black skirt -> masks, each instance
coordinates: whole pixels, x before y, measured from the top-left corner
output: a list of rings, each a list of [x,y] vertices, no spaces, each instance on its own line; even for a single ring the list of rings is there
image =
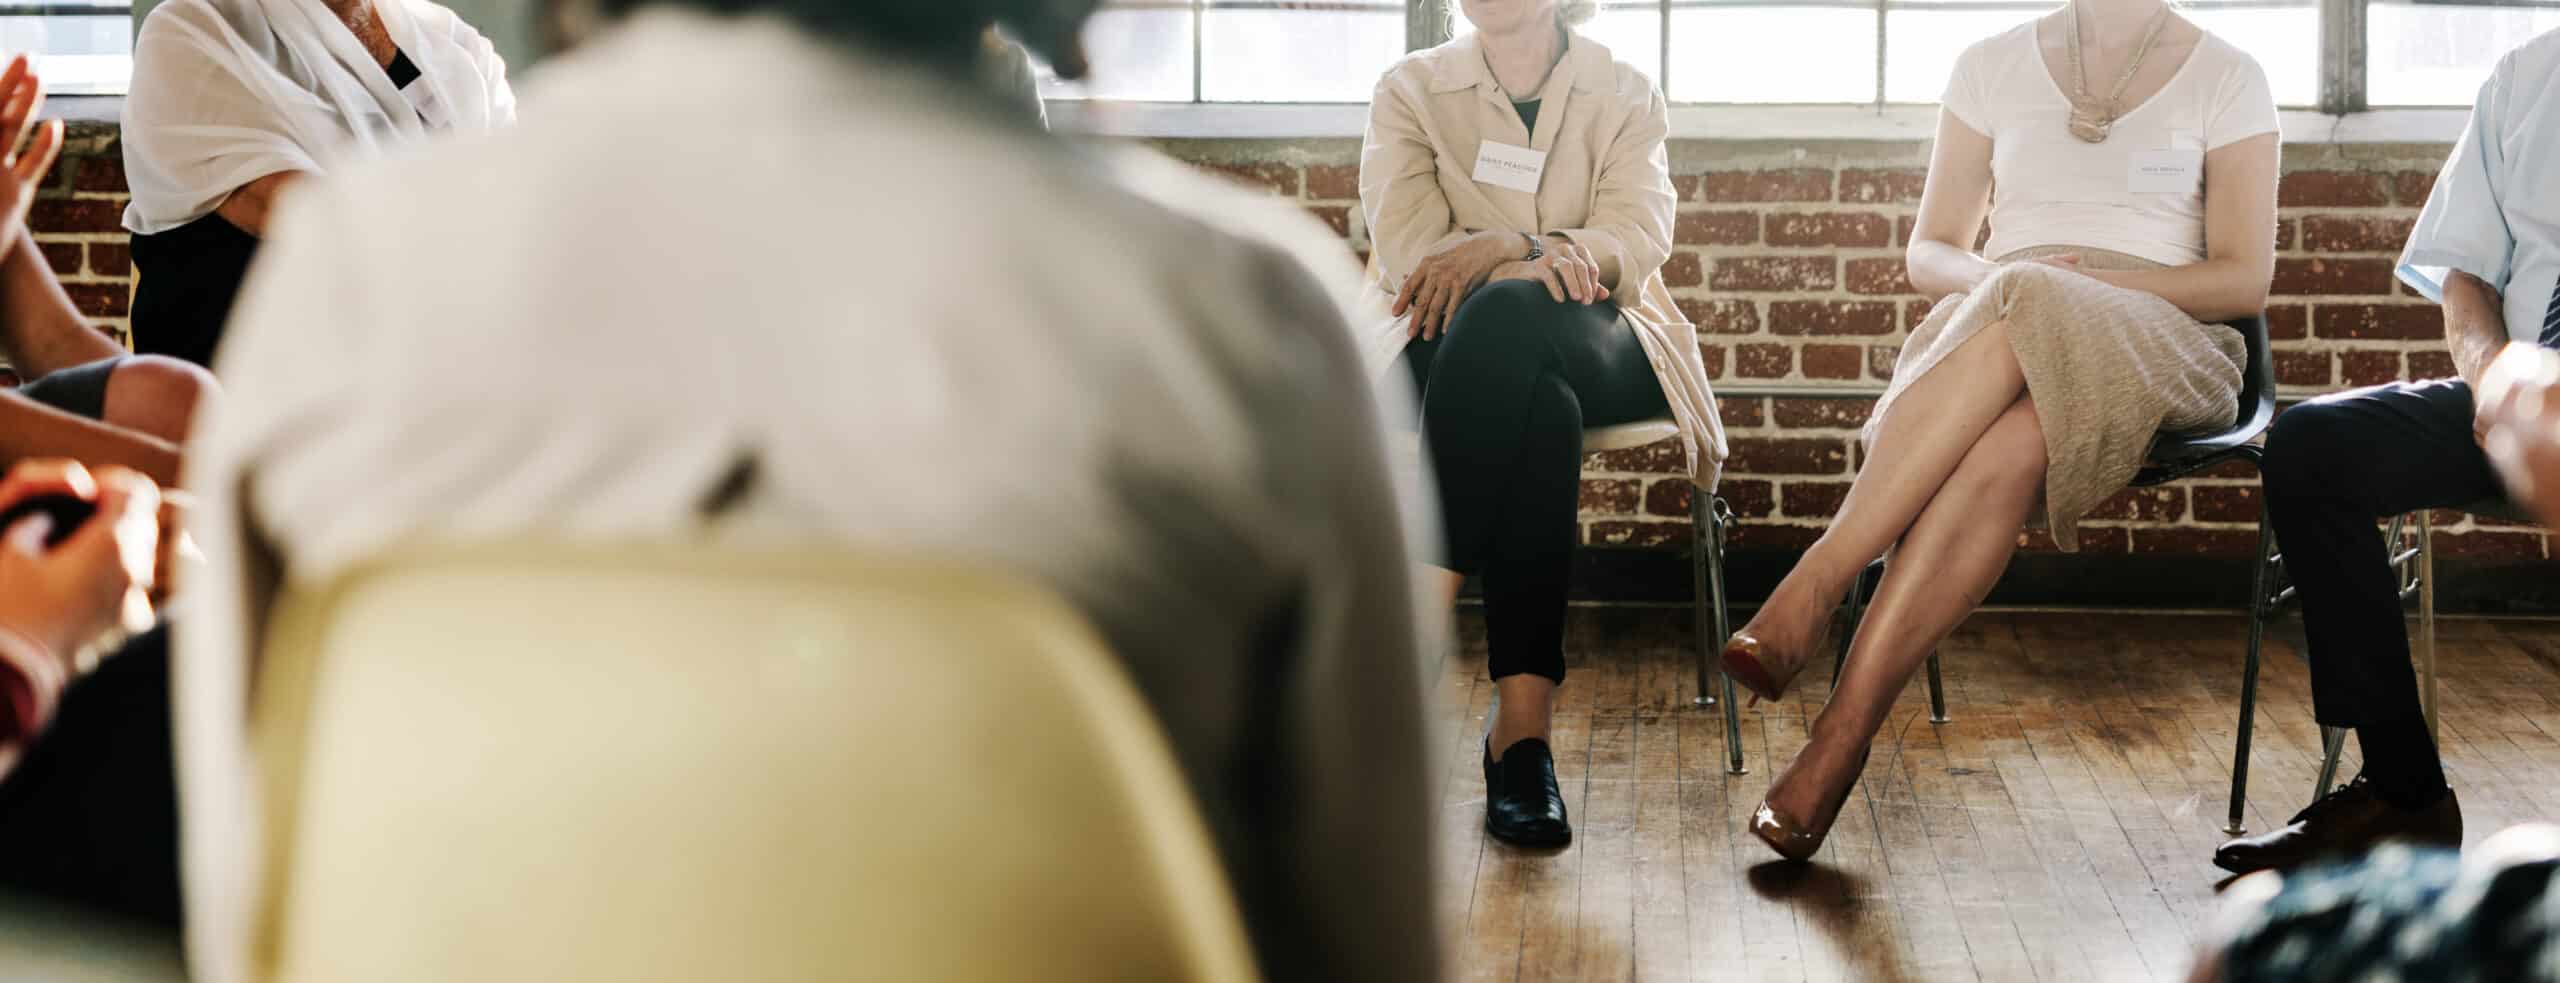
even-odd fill
[[[132,236],[132,256],[140,274],[131,316],[134,347],[140,353],[162,355],[209,367],[247,271],[261,241],[217,214],[208,214],[192,223],[156,234]]]

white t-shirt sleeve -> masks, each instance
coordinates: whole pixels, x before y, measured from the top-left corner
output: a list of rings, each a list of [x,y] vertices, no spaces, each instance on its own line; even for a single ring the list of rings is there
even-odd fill
[[[1969,46],[1956,61],[1941,100],[1944,109],[1977,133],[1987,135],[1991,133],[1989,105],[1984,92],[1988,40]]]
[[[2235,49],[2227,49],[2233,63],[2222,75],[2207,124],[2207,149],[2212,150],[2267,133],[2280,133],[2280,122],[2271,88],[2263,69],[2255,59]]]
[[[2500,176],[2504,169],[2501,119],[2503,95],[2513,71],[2513,56],[2503,59],[2483,84],[2469,122],[2437,180],[2409,238],[2398,269],[2398,276],[2427,299],[2441,303],[2444,281],[2454,269],[2469,273],[2503,292],[2507,287],[2515,241],[2500,203]]]

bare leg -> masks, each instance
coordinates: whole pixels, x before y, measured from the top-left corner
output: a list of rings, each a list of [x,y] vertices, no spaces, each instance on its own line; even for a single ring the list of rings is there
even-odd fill
[[[111,338],[88,324],[59,283],[30,233],[21,231],[16,241],[5,243],[5,253],[0,253],[0,344],[22,377],[30,380],[55,371],[124,354],[124,349]]]
[[[1464,575],[1454,571],[1432,565],[1423,565],[1418,567],[1415,581],[1425,601],[1437,599],[1442,610],[1453,610],[1464,582]]]
[[[1812,654],[1824,622],[1860,572],[1904,536],[2002,414],[2018,403],[2027,388],[2003,321],[1986,326],[1901,394],[1879,424],[1866,461],[1832,523],[1764,603],[1743,631],[1767,644],[1784,673]]]
[[[2042,487],[2047,460],[2042,431],[2031,399],[2019,399],[1983,434],[1895,550],[1885,578],[1859,630],[1841,681],[1814,723],[1809,743],[1773,786],[1767,801],[1783,815],[1823,824],[1829,820],[1821,815],[1884,723],[1897,697],[1926,658],[1979,604],[2015,552],[2019,532]]]
[[[213,396],[216,386],[210,373],[188,362],[154,356],[138,356],[119,363],[109,377],[104,406],[104,422],[182,445],[186,441],[202,403]]]
[[[1554,699],[1559,684],[1543,676],[1522,672],[1496,680],[1496,703],[1487,736],[1488,752],[1497,759],[1515,742],[1530,738],[1547,739],[1550,733]]]

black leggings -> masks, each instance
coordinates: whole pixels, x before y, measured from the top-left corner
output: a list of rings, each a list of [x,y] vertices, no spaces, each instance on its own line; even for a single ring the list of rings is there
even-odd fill
[[[1422,420],[1437,478],[1447,539],[1445,567],[1481,578],[1487,617],[1490,675],[1495,679],[1526,672],[1561,682],[1564,675],[1563,634],[1572,550],[1577,542],[1583,429],[1659,418],[1668,406],[1649,359],[1614,303],[1557,303],[1542,284],[1508,281],[1483,286],[1466,300],[1441,338],[1410,342],[1404,356],[1422,400]]]

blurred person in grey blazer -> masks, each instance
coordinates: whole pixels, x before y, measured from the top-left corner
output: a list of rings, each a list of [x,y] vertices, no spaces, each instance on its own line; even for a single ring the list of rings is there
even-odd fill
[[[1101,630],[1162,723],[1215,837],[1268,978],[1409,981],[1439,976],[1423,679],[1431,657],[1409,582],[1408,543],[1436,535],[1399,511],[1379,407],[1351,344],[1341,284],[1242,226],[1257,211],[1203,177],[1045,138],[986,92],[982,67],[991,19],[1067,79],[1086,72],[1078,34],[1095,0],[586,0],[568,32],[579,42],[526,87],[522,126],[355,168],[284,202],[218,363],[238,392],[203,427],[190,483],[203,490],[201,617],[179,644],[179,725],[192,969],[215,983],[243,978],[262,895],[243,698],[255,681],[254,640],[280,588],[319,586],[404,543],[522,539],[825,542],[982,562],[1030,575],[1062,594]]]

